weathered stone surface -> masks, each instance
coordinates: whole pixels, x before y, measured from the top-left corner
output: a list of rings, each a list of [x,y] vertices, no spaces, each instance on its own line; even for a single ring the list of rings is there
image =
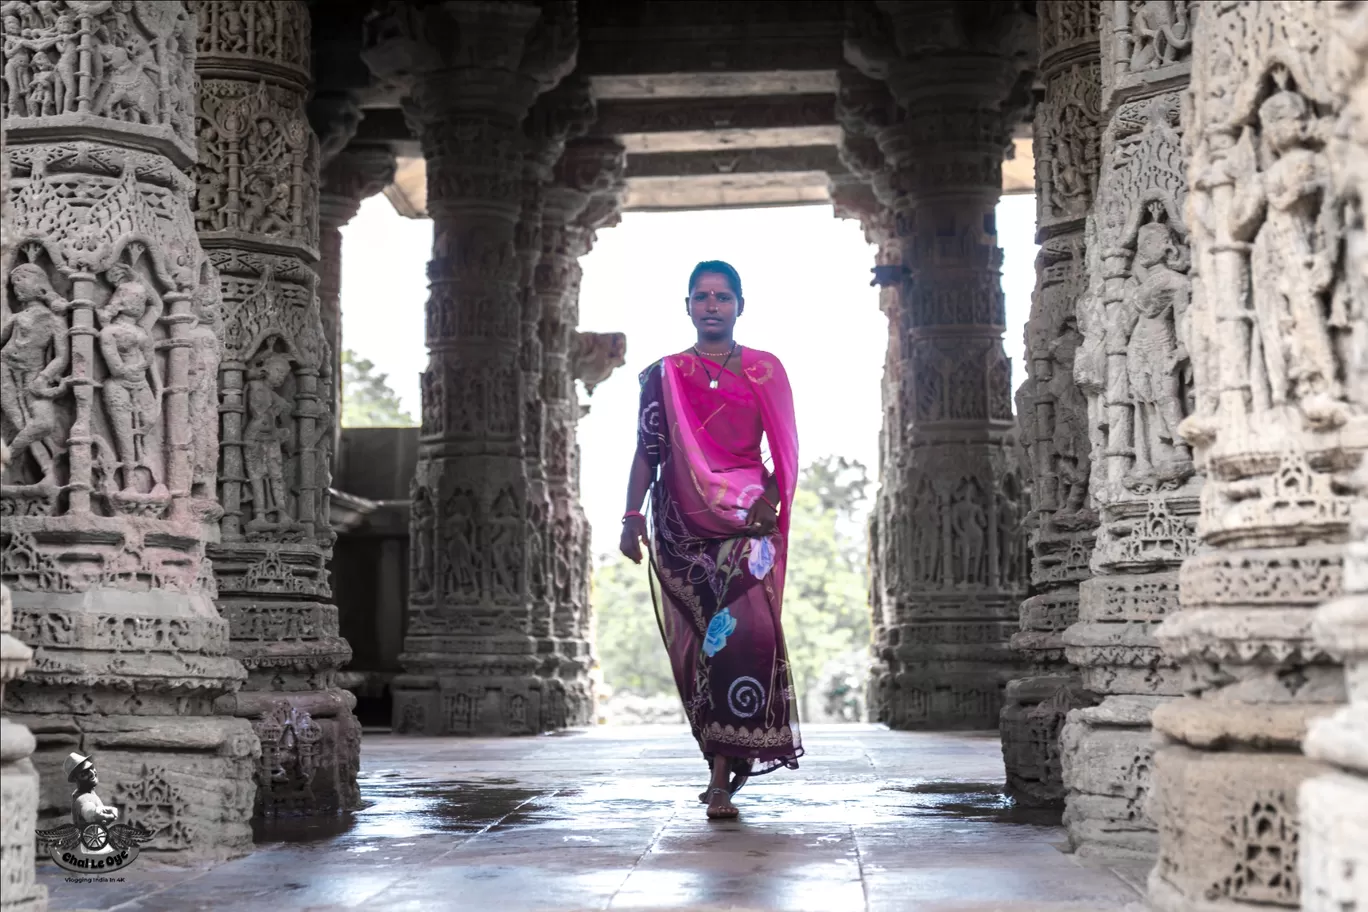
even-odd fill
[[[1181,608],[1157,630],[1165,655],[1179,663],[1186,697],[1157,709],[1153,720],[1163,744],[1157,752],[1153,808],[1160,832],[1160,861],[1149,879],[1152,902],[1162,910],[1298,905],[1299,785],[1324,767],[1317,761],[1293,758],[1309,723],[1344,701],[1343,672],[1311,634],[1313,609],[1342,589],[1343,546],[1355,497],[1342,483],[1368,450],[1368,410],[1346,393],[1353,344],[1366,332],[1361,281],[1341,265],[1347,201],[1335,184],[1327,150],[1344,100],[1328,77],[1332,3],[1201,5],[1192,34],[1189,215],[1195,278],[1185,339],[1197,386],[1191,415],[1181,426],[1205,474],[1199,530],[1204,550],[1185,559],[1180,576]]]
[[[1303,744],[1306,755],[1333,767],[1333,771],[1307,780],[1299,790],[1301,906],[1307,912],[1338,912],[1368,904],[1368,460],[1361,459],[1347,486],[1356,495],[1350,514],[1349,540],[1343,553],[1343,595],[1315,611],[1310,635],[1315,644],[1343,663],[1348,706],[1309,724]],[[1333,189],[1346,202],[1343,281],[1352,291],[1352,308],[1362,320],[1368,263],[1363,254],[1367,243],[1361,215],[1368,192],[1368,27],[1368,5],[1358,2],[1333,4],[1326,26],[1326,56],[1341,117],[1325,149]],[[1358,323],[1344,362],[1347,398],[1361,411],[1368,403],[1368,335]]]
[[[1010,368],[1001,343],[1004,319],[994,212],[1000,191],[1002,159],[1027,93],[1037,50],[1027,14],[1015,4],[999,5],[977,17],[955,4],[883,3],[854,5],[846,39],[846,58],[867,77],[887,83],[887,95],[872,87],[861,100],[844,88],[838,104],[857,107],[890,177],[874,184],[891,213],[900,247],[901,422],[896,475],[888,526],[878,530],[880,548],[894,560],[879,571],[886,589],[878,602],[888,637],[879,650],[871,703],[877,718],[899,728],[988,728],[997,726],[1004,686],[1016,662],[1008,646],[1028,572],[1024,535],[1025,482],[1012,422]],[[864,170],[879,169],[866,141]],[[849,142],[842,152],[847,161],[862,154]]]
[[[3,115],[8,144],[5,236],[13,252],[4,289],[7,317],[1,356],[4,435],[12,451],[0,490],[3,577],[13,591],[16,631],[36,648],[32,670],[5,690],[6,707],[36,735],[42,826],[68,816],[70,797],[60,761],[71,749],[97,756],[105,786],[127,807],[123,821],[146,824],[156,834],[144,848],[176,861],[240,854],[250,847],[251,767],[258,745],[247,723],[212,718],[212,702],[240,687],[246,673],[228,649],[227,626],[215,610],[204,520],[215,516],[216,463],[199,449],[199,398],[213,395],[213,376],[201,363],[202,341],[219,306],[219,285],[195,234],[189,166],[195,161],[195,19],[180,2],[151,4],[14,3],[2,11],[6,56]],[[168,796],[195,791],[199,802],[162,808],[137,798],[159,781]]]
[[[1093,210],[1086,220],[1082,245],[1087,286],[1079,298],[1075,315],[1081,340],[1073,355],[1074,378],[1087,403],[1086,424],[1091,442],[1087,486],[1100,521],[1090,562],[1092,576],[1079,584],[1079,619],[1063,636],[1067,659],[1080,669],[1083,686],[1103,699],[1098,709],[1071,713],[1065,727],[1066,818],[1075,847],[1085,853],[1139,854],[1153,850],[1153,824],[1143,811],[1150,764],[1139,759],[1156,699],[1181,691],[1172,660],[1163,656],[1152,632],[1177,605],[1179,562],[1193,552],[1200,480],[1177,424],[1189,413],[1198,377],[1186,346],[1190,288],[1187,231],[1183,219],[1187,188],[1182,146],[1181,93],[1190,71],[1190,4],[1104,2],[1099,9],[1101,52],[1101,169]],[[1047,205],[1055,212],[1077,212],[1078,194],[1051,194]],[[1061,133],[1055,151],[1072,156],[1083,154],[1075,136]]]
[[[1034,675],[1009,683],[1000,724],[1009,794],[1029,805],[1062,803],[1065,792],[1058,750],[1059,734],[1069,710],[1095,702],[1065,658],[1062,633],[1078,619],[1078,584],[1088,576],[1097,522],[1088,489],[1091,466],[1087,403],[1074,378],[1076,354],[1082,342],[1076,310],[1086,286],[1085,221],[1095,198],[1100,160],[1100,96],[1098,6],[1091,0],[1059,0],[1037,4],[1041,77],[1045,86],[1044,100],[1035,109],[1037,232],[1037,284],[1026,329],[1027,379],[1016,393],[1017,419],[1030,470],[1030,511],[1026,520],[1031,558],[1030,597],[1021,604],[1020,630],[1010,641]]]
[[[222,287],[223,305],[217,353],[203,352],[201,371],[219,376],[218,434],[212,408],[197,414],[201,433],[217,438],[221,460],[219,537],[211,548],[221,612],[230,625],[231,651],[249,671],[243,692],[216,702],[218,712],[250,720],[263,746],[257,770],[256,814],[330,813],[355,807],[360,728],[350,711],[355,699],[336,685],[336,672],[351,654],[340,635],[325,566],[333,540],[328,495],[335,434],[335,353],[325,335],[313,267],[319,259],[319,143],[305,112],[311,80],[309,11],[304,3],[256,4],[216,0],[193,4],[200,17],[196,69],[199,82],[196,224]]]
[[[529,526],[529,482],[524,450],[525,402],[521,289],[524,275],[515,237],[523,206],[527,146],[522,124],[538,95],[554,86],[572,70],[578,41],[573,6],[559,2],[542,8],[512,2],[418,7],[390,2],[369,24],[365,60],[377,77],[399,87],[427,159],[427,208],[435,223],[427,319],[428,367],[422,379],[422,447],[412,495],[410,608],[402,675],[393,682],[395,731],[427,734],[528,733],[545,729],[545,700],[529,593],[529,559],[535,549]]]
[[[0,908],[7,912],[41,912],[46,908],[47,890],[34,881],[35,845],[33,834],[37,817],[39,789],[37,775],[29,758],[35,747],[32,733],[0,714]],[[13,610],[8,587],[0,581],[0,707],[4,706],[4,686],[22,675],[32,660],[33,650],[9,634],[13,626]],[[0,208],[0,289],[8,289],[7,270],[11,255],[9,245],[11,233],[6,209]],[[4,121],[0,121],[0,205],[8,202],[9,163],[5,143]],[[8,337],[11,315],[8,307],[0,307],[0,337]],[[10,454],[4,440],[0,438],[0,473],[4,472]]]

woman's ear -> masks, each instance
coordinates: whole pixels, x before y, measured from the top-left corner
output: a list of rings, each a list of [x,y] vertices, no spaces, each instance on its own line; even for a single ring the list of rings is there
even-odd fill
[[[737,312],[738,316],[742,315],[744,312],[745,303],[744,305],[744,298],[738,298],[738,308]]]

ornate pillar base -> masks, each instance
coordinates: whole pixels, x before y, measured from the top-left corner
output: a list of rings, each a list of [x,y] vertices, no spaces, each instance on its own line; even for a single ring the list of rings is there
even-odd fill
[[[236,688],[242,680],[241,664],[225,654],[229,632],[207,593],[95,589],[82,593],[14,593],[18,630],[26,637],[45,629],[69,631],[70,639],[61,646],[44,645],[37,652],[35,669],[5,689],[11,720],[30,728],[38,746],[32,758],[42,783],[38,826],[48,828],[70,822],[71,790],[61,764],[72,750],[92,756],[98,762],[101,798],[123,810],[119,822],[143,823],[156,834],[142,849],[162,861],[187,864],[237,857],[252,850],[250,819],[254,793],[252,774],[259,752],[258,742],[248,722],[212,716],[214,696]]]
[[[1063,806],[1065,794],[1059,748],[1059,738],[1067,716],[1074,709],[1090,705],[1096,699],[1084,689],[1078,677],[1069,675],[1039,675],[1010,681],[1006,686],[1005,701],[999,721],[1006,778],[1005,793],[1020,805],[1040,807]]]
[[[35,883],[35,842],[33,833],[36,827],[39,801],[39,780],[37,772],[29,757],[36,743],[27,728],[0,717],[0,855],[5,860],[0,875],[0,888],[3,892],[0,908],[5,912],[43,912],[47,907],[47,888]],[[5,634],[2,648],[7,649],[16,642]]]
[[[541,722],[548,707],[544,706],[545,683],[538,676],[502,677],[497,676],[404,674],[395,677],[392,682],[394,731],[398,734],[441,736],[451,735],[496,736],[536,734],[544,730]],[[412,668],[417,657],[407,654],[403,658],[406,668]]]
[[[1129,696],[1108,696],[1098,706],[1070,711],[1060,734],[1061,770],[1066,792],[1066,808],[1063,820],[1075,850],[1082,857],[1151,859],[1157,850],[1157,836],[1146,806],[1153,763],[1151,715],[1164,698]]]
[[[1154,912],[1226,912],[1270,905],[1296,907],[1299,894],[1298,862],[1295,848],[1297,825],[1296,793],[1301,783],[1324,768],[1318,762],[1291,754],[1233,750],[1214,752],[1193,749],[1178,743],[1167,743],[1156,750],[1152,810],[1159,827],[1162,850],[1148,885],[1148,898]]]

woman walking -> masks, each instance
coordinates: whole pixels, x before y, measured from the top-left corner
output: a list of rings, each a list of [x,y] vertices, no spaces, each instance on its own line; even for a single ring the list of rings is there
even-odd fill
[[[696,345],[653,364],[642,373],[637,447],[631,471],[621,542],[622,553],[639,564],[644,541],[649,551],[653,601],[676,683],[693,733],[710,768],[711,780],[703,797],[710,819],[738,816],[730,797],[751,776],[797,765],[802,749],[781,621],[789,516],[797,475],[797,439],[791,390],[782,364],[771,354],[735,343],[733,328],[744,307],[740,277],[732,266],[719,260],[700,263],[690,277],[686,309],[697,331]],[[649,490],[650,525],[641,511]],[[769,448],[770,468],[762,455],[762,435]]]

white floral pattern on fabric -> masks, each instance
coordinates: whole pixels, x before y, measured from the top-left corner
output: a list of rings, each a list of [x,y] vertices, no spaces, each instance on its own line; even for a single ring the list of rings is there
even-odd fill
[[[727,638],[735,631],[738,621],[730,614],[730,608],[724,608],[713,617],[708,626],[702,649],[705,655],[710,658],[726,646]]]
[[[764,579],[774,565],[776,553],[772,539],[768,537],[750,539],[749,554],[749,570],[756,579]]]

